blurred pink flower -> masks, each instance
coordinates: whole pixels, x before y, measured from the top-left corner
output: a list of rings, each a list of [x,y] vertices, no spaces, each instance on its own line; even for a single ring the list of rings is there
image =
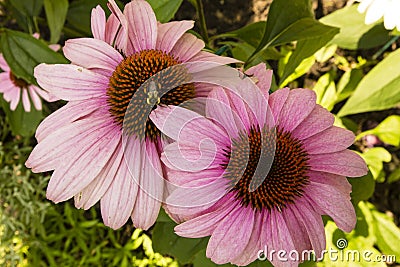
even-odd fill
[[[22,94],[22,101],[23,107],[26,112],[30,112],[31,108],[31,100],[36,110],[42,110],[42,105],[41,98],[49,102],[55,101],[58,99],[49,95],[49,93],[40,88],[25,81],[24,79],[18,78],[14,75],[9,67],[2,54],[0,52],[0,69],[4,71],[0,73],[0,93],[3,93],[3,98],[8,102],[10,102],[10,109],[14,111],[18,105],[21,99]],[[59,45],[49,45],[50,48],[56,51],[59,49]],[[38,39],[40,34],[34,34],[33,36]]]
[[[161,107],[153,111],[150,117],[160,130],[178,141],[165,146],[162,159],[168,168],[168,179],[178,187],[166,199],[166,209],[176,221],[183,222],[174,228],[177,234],[184,237],[195,238],[211,236],[205,254],[216,264],[232,263],[238,265],[246,265],[257,259],[257,251],[267,248],[274,251],[284,250],[288,253],[292,250],[302,251],[313,249],[318,257],[325,246],[324,226],[321,215],[329,215],[343,231],[350,232],[356,224],[356,215],[350,200],[351,186],[345,177],[358,177],[367,174],[367,166],[360,156],[346,148],[354,142],[353,132],[333,126],[334,116],[316,103],[316,95],[311,89],[280,89],[270,95],[267,94],[271,81],[271,72],[265,72],[265,65],[258,65],[248,71],[257,78],[259,89],[245,82],[232,90],[215,89],[208,96],[206,107],[207,118],[189,110],[178,107]],[[270,260],[277,266],[297,266],[298,262],[280,262],[276,257]]]
[[[145,115],[140,105],[133,104],[133,108],[140,109],[130,114],[129,121],[132,125],[133,136],[128,136],[126,141],[123,128],[125,114],[132,98],[144,82],[163,69],[185,62],[210,61],[224,64],[237,61],[201,51],[205,43],[186,31],[193,27],[193,21],[170,22],[165,24],[157,23],[155,15],[149,4],[143,0],[135,0],[127,4],[122,14],[114,1],[110,0],[109,4],[112,14],[107,20],[103,11],[99,6],[92,11],[92,30],[94,38],[84,38],[68,40],[63,49],[64,54],[72,63],[54,65],[42,64],[35,68],[35,76],[39,84],[51,93],[69,102],[63,107],[48,117],[39,125],[36,134],[38,143],[25,164],[35,172],[42,172],[54,170],[47,189],[47,197],[57,203],[74,197],[76,208],[88,209],[100,200],[102,217],[105,224],[114,229],[121,227],[131,217],[135,227],[145,229],[153,225],[158,215],[164,191],[163,168],[159,157],[163,144],[158,130]],[[176,87],[158,100],[155,104],[176,105],[212,90],[206,86],[194,83]],[[140,135],[137,129],[145,129],[144,136]],[[146,102],[146,98],[140,100]]]

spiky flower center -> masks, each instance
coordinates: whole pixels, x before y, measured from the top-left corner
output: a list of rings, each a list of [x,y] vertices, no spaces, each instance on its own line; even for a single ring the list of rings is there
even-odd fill
[[[195,88],[193,84],[187,84],[181,85],[167,92],[161,97],[161,93],[156,90],[148,92],[138,90],[145,81],[162,70],[180,64],[179,60],[175,58],[170,54],[157,50],[143,50],[132,55],[126,58],[117,66],[110,79],[107,91],[109,110],[116,123],[123,125],[128,106],[133,96],[141,103],[132,103],[136,106],[134,112],[130,112],[129,121],[131,130],[139,135],[142,130],[145,136],[154,140],[161,134],[156,127],[147,117],[143,118],[145,111],[143,105],[151,105],[153,110],[158,104],[171,105],[178,105],[195,97]],[[176,79],[172,73],[170,79]],[[162,88],[162,84],[157,86]]]
[[[304,191],[304,187],[308,182],[307,170],[309,169],[308,160],[308,156],[300,140],[293,137],[291,133],[278,128],[276,129],[259,129],[253,126],[248,134],[241,133],[238,138],[232,140],[232,145],[227,151],[224,177],[230,180],[231,184],[231,191],[236,193],[236,197],[244,207],[250,205],[253,209],[258,210],[266,209],[271,210],[276,209],[280,211],[288,204],[293,203],[297,197],[302,196]],[[269,159],[271,163],[269,171],[263,171]],[[258,187],[252,188],[255,183]]]
[[[10,79],[15,86],[19,88],[27,88],[29,85],[24,79],[18,78],[10,71],[9,75]]]

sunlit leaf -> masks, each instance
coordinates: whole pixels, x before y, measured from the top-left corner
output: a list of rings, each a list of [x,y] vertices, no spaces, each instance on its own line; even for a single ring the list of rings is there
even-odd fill
[[[400,126],[400,116],[396,115],[391,115],[381,122],[378,126],[373,129],[365,131],[359,134],[356,139],[358,139],[362,138],[362,137],[370,134],[375,135],[382,141],[385,143],[390,144],[394,146],[399,146],[400,142],[400,136],[399,132]]]
[[[381,147],[376,147],[369,149],[362,154],[361,155],[366,162],[375,180],[378,180],[380,183],[384,177],[383,166],[383,162],[390,162],[392,157],[391,155],[385,148]]]
[[[339,116],[344,116],[358,113],[388,109],[393,107],[400,103],[400,49],[393,52],[371,70],[360,82],[352,95],[343,107],[338,113]]]
[[[367,49],[381,45],[387,42],[390,38],[388,32],[380,22],[368,25],[364,24],[365,14],[362,14],[357,11],[357,5],[353,5],[338,10],[320,19],[321,22],[328,25],[340,28],[340,33],[335,36],[331,42],[338,45],[339,47],[349,49]]]
[[[319,104],[328,110],[332,110],[337,98],[336,92],[336,88],[334,80],[333,74],[329,72],[320,77],[315,85],[313,89],[316,92],[317,96],[317,104]]]

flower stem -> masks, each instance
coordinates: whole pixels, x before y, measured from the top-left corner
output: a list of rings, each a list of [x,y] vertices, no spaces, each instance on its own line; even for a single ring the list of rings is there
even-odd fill
[[[372,56],[372,59],[376,59],[391,45],[398,40],[400,36],[393,36],[385,45]]]
[[[207,29],[206,20],[205,18],[203,4],[201,0],[196,0],[196,7],[199,18],[200,25],[200,29],[201,35],[203,39],[207,46],[209,46],[209,39]]]

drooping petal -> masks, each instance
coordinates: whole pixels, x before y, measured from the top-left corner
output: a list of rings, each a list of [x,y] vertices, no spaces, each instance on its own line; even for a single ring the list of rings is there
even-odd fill
[[[5,60],[4,56],[0,53],[0,69],[4,71],[5,72],[9,72],[10,70],[10,69],[6,61]]]
[[[221,221],[213,232],[209,241],[206,252],[206,256],[210,258],[214,262],[218,264],[223,264],[233,260],[244,251],[250,239],[254,223],[254,212],[250,207],[246,208],[238,206],[233,210]]]
[[[32,101],[36,110],[41,110],[42,108],[42,103],[40,98],[37,92],[43,91],[41,89],[33,85],[32,85],[28,87],[29,94]]]
[[[137,201],[136,201],[132,215],[132,220],[136,228],[147,230],[154,224],[157,218],[163,199],[164,185],[164,181],[161,164],[156,146],[152,141],[148,141],[141,145],[142,147],[141,153],[142,161],[141,172],[139,178],[139,189]]]
[[[198,62],[196,61],[203,62],[210,62],[217,63],[225,65],[225,64],[238,63],[242,62],[236,59],[227,57],[219,56],[215,54],[209,52],[201,51],[191,58],[190,59],[191,62]]]
[[[52,94],[62,99],[70,101],[77,100],[81,100],[104,96],[109,82],[107,77],[101,75],[77,65],[69,64],[61,64],[49,65],[43,63],[34,68],[34,75],[39,85]]]
[[[22,91],[22,101],[24,109],[26,112],[30,112],[31,108],[31,105],[30,100],[28,94],[28,92],[26,88],[23,88]]]
[[[116,175],[120,170],[121,163],[123,156],[121,145],[119,145],[115,150],[109,161],[93,181],[75,196],[74,199],[75,207],[82,208],[86,210],[90,208],[100,200],[108,189],[113,181]]]
[[[338,152],[331,153],[325,154],[318,154],[310,156],[309,164],[311,170],[332,173],[349,177],[359,177],[367,174],[368,169],[365,162],[359,155],[352,151],[346,149],[342,151]]]
[[[174,47],[178,41],[178,40],[182,38],[183,34],[194,26],[194,21],[174,21],[167,23],[163,24],[159,24],[156,45],[156,49],[169,53]]]
[[[80,147],[74,149],[75,154],[63,160],[66,162],[58,165],[53,174],[48,185],[46,194],[47,198],[57,203],[71,198],[92,182],[95,177],[100,173],[113,154],[119,142],[119,133],[109,128],[111,127],[99,128],[97,137],[84,140],[85,143],[80,142]],[[69,147],[73,147],[71,143]]]

